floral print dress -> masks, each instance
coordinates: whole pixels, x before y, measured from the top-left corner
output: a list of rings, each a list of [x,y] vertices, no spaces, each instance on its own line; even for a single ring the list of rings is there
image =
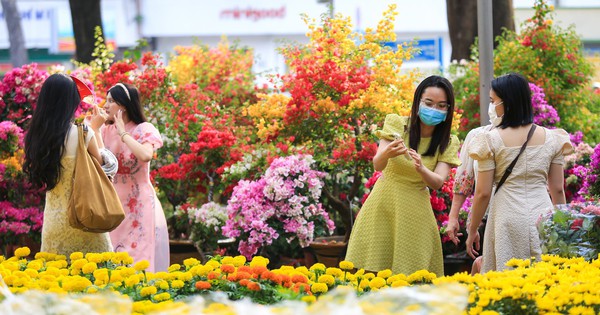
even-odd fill
[[[169,243],[166,219],[161,205],[151,184],[149,172],[150,162],[140,162],[126,144],[122,142],[115,126],[111,125],[104,127],[101,131],[106,148],[115,154],[119,163],[119,168],[113,182],[127,216],[119,227],[109,233],[115,251],[121,251],[128,252],[136,261],[147,260],[151,263],[148,271],[166,271],[169,265]],[[161,147],[163,143],[158,131],[152,124],[145,122],[138,125],[131,122],[125,125],[125,130],[137,141],[142,144],[150,143],[155,150]]]

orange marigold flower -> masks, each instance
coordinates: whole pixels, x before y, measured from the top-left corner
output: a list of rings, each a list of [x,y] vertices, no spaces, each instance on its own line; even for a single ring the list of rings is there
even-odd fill
[[[195,284],[196,289],[201,290],[206,290],[211,288],[211,284],[209,282],[205,281],[197,281]]]
[[[306,283],[296,283],[293,288],[294,292],[298,293],[299,292],[310,292],[310,285],[309,285]]]
[[[252,272],[252,268],[248,266],[242,266],[238,267],[238,275],[241,272],[245,272],[249,274],[253,273]]]
[[[249,281],[248,285],[247,283],[247,288],[252,291],[260,291],[261,289],[260,290],[260,285],[258,283]]]
[[[242,286],[247,286],[250,282],[251,281],[247,279],[243,279],[239,281],[239,284]]]
[[[221,265],[220,269],[225,273],[231,273],[235,272],[235,267],[233,265],[229,264],[223,264],[225,265]]]
[[[295,283],[306,283],[308,282],[308,278],[306,276],[298,274],[291,276],[291,281]]]
[[[261,276],[265,271],[269,271],[268,270],[265,266],[256,266],[252,268],[252,272],[257,276]]]
[[[249,279],[253,276],[250,273],[238,270],[237,275],[237,279],[238,281],[244,279]]]
[[[212,271],[208,273],[207,278],[210,280],[216,279],[220,277],[220,274],[217,273],[213,271]]]

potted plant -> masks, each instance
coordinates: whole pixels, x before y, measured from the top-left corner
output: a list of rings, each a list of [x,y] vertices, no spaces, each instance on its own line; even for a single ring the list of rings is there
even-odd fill
[[[553,210],[542,216],[538,224],[538,229],[540,233],[540,238],[542,242],[542,249],[544,253],[566,257],[583,257],[589,261],[597,259],[600,251],[600,204],[596,202],[574,202],[564,205],[559,205]]]
[[[323,185],[323,178],[325,174],[313,169],[314,159],[309,155],[302,155],[298,154],[274,159],[261,177],[256,180],[242,180],[234,187],[232,195],[227,204],[228,219],[223,229],[223,235],[235,238],[239,241],[238,249],[241,254],[249,258],[259,253],[270,258],[272,263],[276,264],[283,257],[299,258],[303,255],[302,249],[308,246],[316,236],[330,235],[333,231],[334,224],[320,201]]]

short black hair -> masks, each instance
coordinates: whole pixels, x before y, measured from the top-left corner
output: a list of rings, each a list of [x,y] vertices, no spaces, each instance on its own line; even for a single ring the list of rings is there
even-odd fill
[[[504,114],[499,127],[503,129],[509,127],[514,127],[526,125],[533,123],[533,110],[531,96],[531,91],[528,80],[522,75],[517,73],[509,73],[492,80],[491,84],[491,88],[502,101],[504,108]]]
[[[428,87],[437,87],[443,89],[447,97],[448,110],[445,121],[435,126],[430,144],[423,156],[434,156],[439,147],[440,154],[444,152],[449,144],[453,117],[455,105],[455,101],[453,87],[449,80],[440,76],[432,75],[422,81],[415,90],[411,112],[409,136],[409,147],[417,151],[421,137],[421,130],[420,126],[421,120],[418,114],[419,110],[419,105],[423,94]]]

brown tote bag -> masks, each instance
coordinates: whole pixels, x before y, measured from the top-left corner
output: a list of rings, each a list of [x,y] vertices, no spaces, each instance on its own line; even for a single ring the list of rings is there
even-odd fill
[[[78,125],[78,144],[74,169],[73,186],[72,193],[68,208],[68,217],[70,226],[88,232],[102,233],[111,231],[118,227],[120,223],[124,220],[125,214],[118,196],[111,182],[102,169],[98,161],[90,155],[85,144],[85,139],[87,132],[87,126]]]

